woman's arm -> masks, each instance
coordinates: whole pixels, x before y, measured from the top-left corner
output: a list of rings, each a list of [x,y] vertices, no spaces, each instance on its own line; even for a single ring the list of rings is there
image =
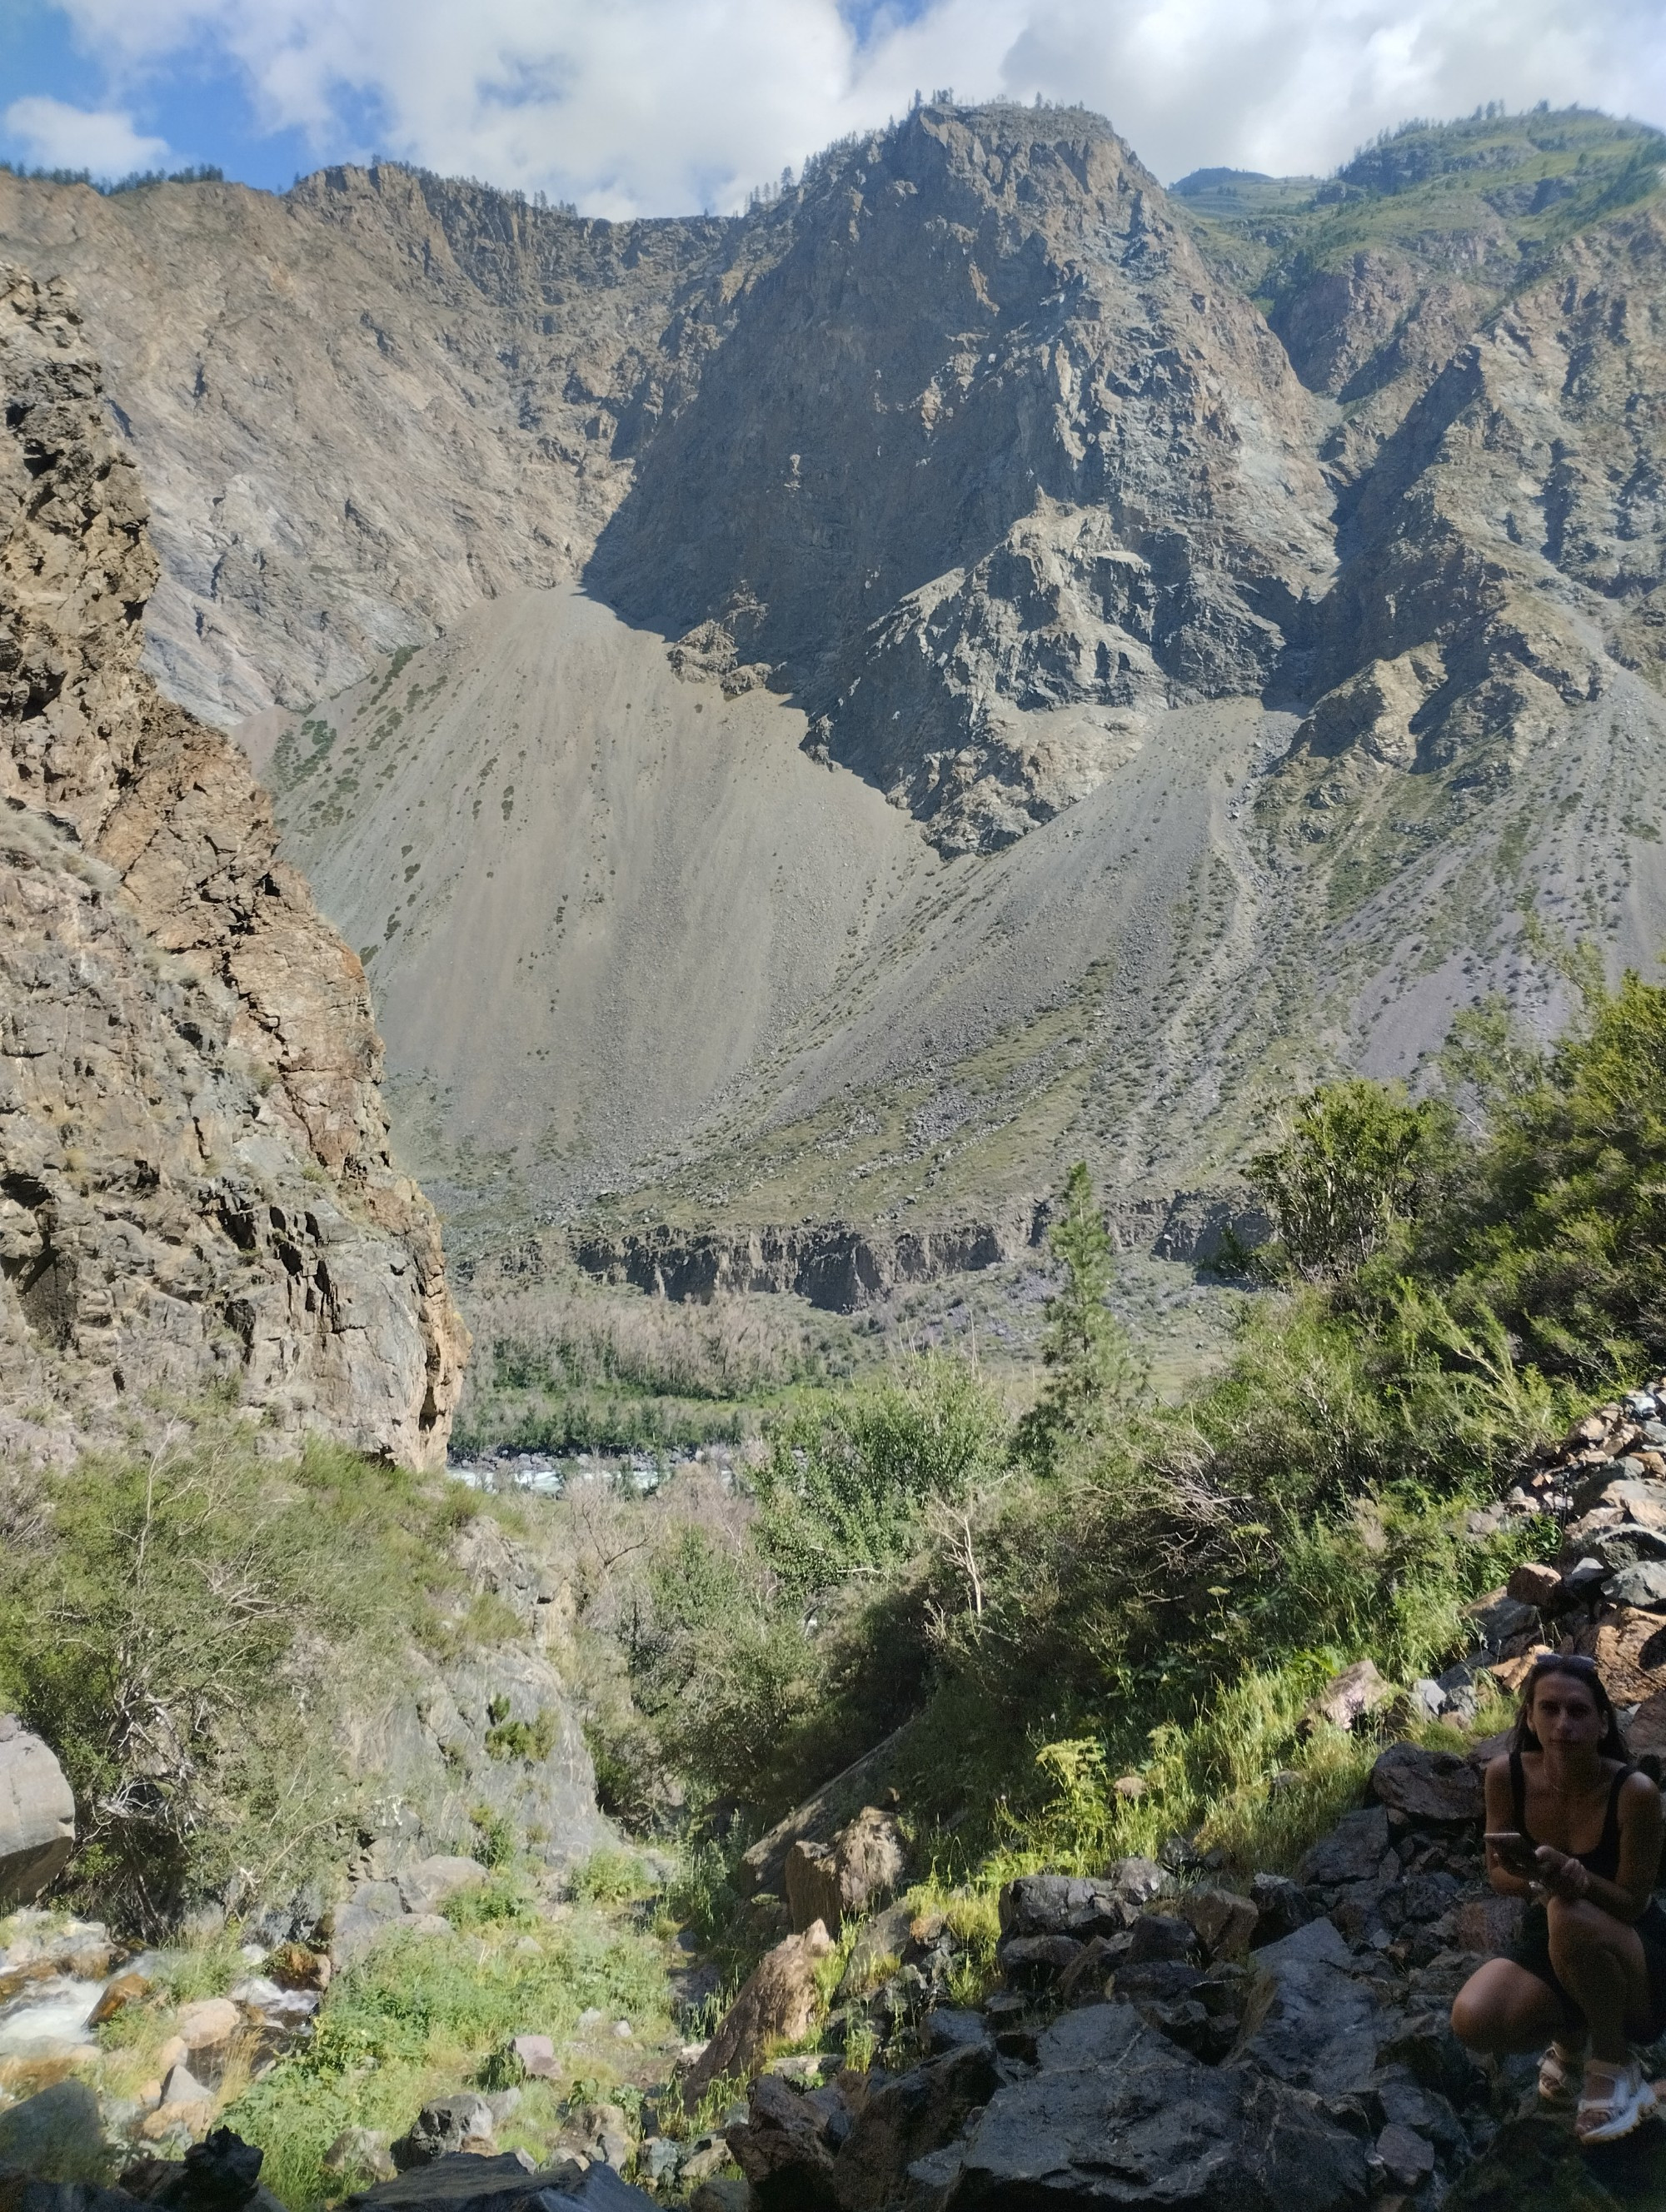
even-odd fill
[[[1645,1775],[1633,1771],[1621,1785],[1618,1807],[1620,1846],[1618,1877],[1612,1881],[1593,1875],[1576,1857],[1542,1846],[1538,1854],[1548,1889],[1568,1899],[1586,1899],[1626,1923],[1635,1922],[1647,1908],[1659,1870],[1666,1820],[1659,1790]]]
[[[1501,1755],[1489,1762],[1484,1778],[1486,1826],[1489,1832],[1508,1832],[1515,1829],[1516,1817],[1511,1796],[1508,1756]],[[1505,1896],[1524,1897],[1531,1894],[1532,1885],[1527,1879],[1507,1869],[1499,1860],[1495,1847],[1488,1844],[1486,1850],[1488,1878],[1495,1891]]]

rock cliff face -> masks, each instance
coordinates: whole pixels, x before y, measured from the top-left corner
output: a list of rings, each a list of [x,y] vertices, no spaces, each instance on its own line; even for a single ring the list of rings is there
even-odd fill
[[[465,1337],[448,1297],[433,1210],[389,1165],[377,1042],[361,965],[317,914],[303,880],[278,860],[271,810],[236,749],[166,700],[138,667],[143,612],[156,574],[137,473],[106,429],[100,378],[70,294],[9,269],[0,275],[0,378],[7,411],[0,465],[0,1267],[9,1441],[59,1449],[112,1427],[155,1393],[230,1387],[286,1426],[315,1426],[415,1465],[442,1460]]]
[[[1658,682],[1666,662],[1666,505],[1661,489],[1666,435],[1657,407],[1636,402],[1658,388],[1666,362],[1666,222],[1651,212],[1570,245],[1556,272],[1520,295],[1482,333],[1459,347],[1400,424],[1344,509],[1341,573],[1319,617],[1316,678],[1341,679],[1317,699],[1296,750],[1334,757],[1361,741],[1379,758],[1408,769],[1464,764],[1469,782],[1500,777],[1554,732],[1568,708],[1602,698],[1627,668]]]
[[[148,664],[177,701],[223,726],[277,703],[300,708],[362,677],[378,656],[427,638],[483,597],[572,579],[629,481],[635,454],[726,326],[757,240],[732,222],[609,224],[574,220],[480,188],[386,166],[321,171],[281,199],[234,185],[165,186],[113,198],[0,175],[0,234],[26,266],[68,276],[92,311],[120,429],[142,457],[163,575],[147,620]]]
[[[1260,691],[1284,648],[1284,620],[1330,574],[1329,495],[1313,455],[1317,416],[1280,349],[1247,301],[1213,282],[1159,186],[1099,117],[1001,108],[933,110],[824,159],[796,196],[786,250],[758,278],[691,398],[651,445],[588,572],[594,586],[635,617],[681,631],[793,694],[812,719],[811,744],[874,780],[949,852],[998,848],[1105,780],[1154,712],[1187,699]]]

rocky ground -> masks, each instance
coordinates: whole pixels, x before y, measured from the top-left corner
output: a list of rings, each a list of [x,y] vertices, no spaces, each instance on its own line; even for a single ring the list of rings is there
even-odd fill
[[[1439,1678],[1395,1687],[1361,1661],[1316,1698],[1306,1724],[1378,1741],[1361,1801],[1286,1874],[1233,1863],[1177,1834],[1152,1858],[1016,1876],[1000,1891],[994,1927],[973,1895],[911,1887],[905,1814],[883,1806],[883,1753],[829,1785],[751,1849],[733,1875],[756,1929],[776,1937],[714,2027],[678,2044],[708,2013],[711,1978],[658,1920],[662,2002],[626,2013],[532,1990],[483,2047],[400,2109],[398,2125],[340,2127],[323,2167],[365,2205],[684,2203],[702,2212],[949,2212],[956,2207],[1116,2204],[1227,2212],[1504,2207],[1517,2212],[1603,2212],[1666,2197],[1666,2124],[1592,2154],[1535,2106],[1530,2060],[1482,2064],[1456,2044],[1446,2019],[1453,1995],[1479,1962],[1509,1942],[1522,1908],[1486,1884],[1479,1847],[1482,1769],[1501,1740],[1482,1735],[1541,1647],[1596,1654],[1639,1753],[1666,1749],[1666,1376],[1589,1416],[1499,1505],[1471,1517],[1478,1535],[1507,1516],[1548,1520],[1554,1543],[1471,1608],[1472,1648]],[[369,1850],[334,1909],[306,1905],[222,1945],[222,1990],[192,1996],[183,1954],[125,1957],[105,1929],[39,1913],[13,1918],[0,1964],[0,2166],[77,2181],[127,2162],[130,2194],[164,2186],[138,2161],[202,2142],[227,2115],[259,2140],[254,2088],[284,2080],[394,1960],[408,1976],[426,1945],[494,1988],[502,1963],[571,1937],[599,1893],[581,1870],[547,1878],[521,1917],[496,1924],[479,1907],[493,1878],[478,1863],[403,1844],[394,1830]],[[612,1911],[645,1930],[667,1869],[639,1866]],[[62,1806],[39,1795],[36,1873],[62,1850]]]

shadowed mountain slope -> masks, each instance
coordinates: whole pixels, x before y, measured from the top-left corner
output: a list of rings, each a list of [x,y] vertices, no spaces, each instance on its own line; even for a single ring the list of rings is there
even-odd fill
[[[909,808],[945,852],[998,848],[1094,786],[1153,708],[1261,690],[1285,647],[1284,619],[1329,577],[1329,494],[1312,457],[1318,417],[1261,319],[1240,296],[1215,284],[1156,182],[1097,117],[992,107],[964,115],[923,110],[891,133],[824,159],[796,198],[790,245],[759,281],[689,403],[653,442],[587,572],[592,586],[624,610],[790,690],[812,719],[812,741]]]
[[[277,202],[218,185],[96,196],[0,179],[4,222],[82,278],[120,333],[115,396],[170,487],[173,588],[152,650],[243,699],[350,688],[246,725],[295,854],[371,969],[388,1036],[401,1140],[473,1234],[599,1205],[640,1220],[951,1219],[1037,1191],[1079,1152],[1122,1188],[1158,1190],[1230,1164],[1274,1091],[1342,1066],[1410,1073],[1462,1006],[1496,987],[1539,1027],[1567,1012],[1558,942],[1589,935],[1608,963],[1651,960],[1666,924],[1660,635],[1663,267],[1658,133],[1585,115],[1493,117],[1400,133],[1330,180],[1194,180],[1166,195],[1101,120],[1074,111],[933,108],[818,157],[800,185],[743,220],[607,227],[394,169],[328,172]],[[259,471],[265,520],[244,531],[214,487],[218,466]],[[308,319],[275,304],[303,284]]]

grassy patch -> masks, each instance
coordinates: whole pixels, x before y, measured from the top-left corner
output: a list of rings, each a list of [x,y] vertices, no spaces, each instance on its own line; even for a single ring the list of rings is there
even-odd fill
[[[521,2106],[500,2130],[500,2143],[544,2156],[560,2126],[564,2100],[576,2082],[606,2090],[622,2080],[622,2067],[602,2049],[575,2039],[581,2014],[591,2008],[633,2023],[635,2045],[664,2037],[670,2029],[662,1948],[653,1938],[621,1929],[592,1910],[575,1910],[556,1921],[514,1913],[489,1920],[454,1914],[466,1923],[448,1937],[392,1937],[330,1989],[312,2041],[290,2054],[227,2111],[224,2121],[266,2151],[263,2179],[295,2212],[339,2193],[341,2184],[323,2173],[322,2156],[342,2130],[356,2125],[399,2136],[428,2100],[476,2083],[495,2054],[519,2033],[549,2034],[570,2069],[562,2083],[529,2085]],[[478,1913],[479,1893],[472,1893],[468,1912]]]

